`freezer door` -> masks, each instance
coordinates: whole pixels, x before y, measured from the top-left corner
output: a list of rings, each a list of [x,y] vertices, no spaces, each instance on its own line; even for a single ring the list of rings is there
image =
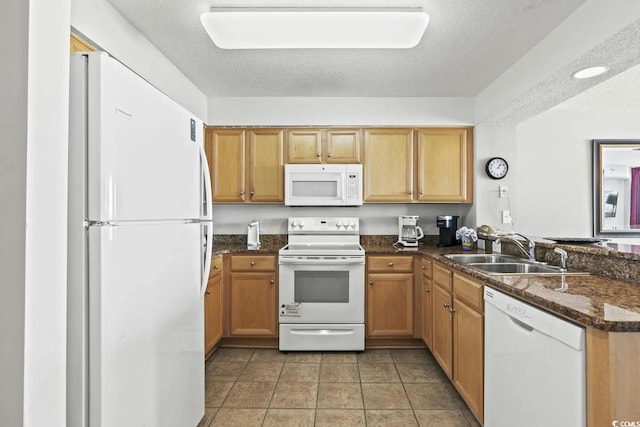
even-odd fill
[[[96,221],[199,219],[201,210],[200,147],[202,143],[203,126],[202,122],[150,84],[112,58],[103,53],[89,55],[88,70],[88,97],[87,101],[88,139],[88,220]]]
[[[171,224],[167,225],[118,226],[89,227],[89,418],[91,427],[132,426],[155,426],[159,427],[196,426],[204,414],[204,334],[203,301],[200,294],[200,224]]]

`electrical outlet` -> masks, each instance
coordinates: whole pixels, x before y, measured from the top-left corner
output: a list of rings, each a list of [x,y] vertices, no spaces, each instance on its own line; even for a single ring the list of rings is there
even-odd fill
[[[510,210],[504,210],[502,212],[501,210],[502,218],[502,223],[505,224],[510,224],[511,222]]]
[[[507,198],[508,196],[508,186],[499,186],[499,198]]]

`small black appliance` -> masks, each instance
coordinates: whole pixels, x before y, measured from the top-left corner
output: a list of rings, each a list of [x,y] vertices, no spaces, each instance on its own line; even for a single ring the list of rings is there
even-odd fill
[[[458,245],[460,242],[457,240],[455,235],[458,228],[458,224],[457,226],[459,216],[441,215],[443,216],[437,216],[437,226],[439,229],[439,240],[437,246],[440,247],[448,247]]]

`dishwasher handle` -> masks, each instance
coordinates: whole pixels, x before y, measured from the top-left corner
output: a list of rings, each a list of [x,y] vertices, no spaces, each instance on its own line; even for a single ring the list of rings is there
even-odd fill
[[[527,330],[528,332],[532,332],[534,329],[535,328],[509,315],[508,318],[514,323],[523,329]]]

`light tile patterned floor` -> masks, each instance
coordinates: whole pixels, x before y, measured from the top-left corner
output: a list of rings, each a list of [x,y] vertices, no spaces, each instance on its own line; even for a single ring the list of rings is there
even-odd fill
[[[370,350],[360,353],[343,352],[335,353],[282,353],[273,349],[250,349],[220,348],[206,363],[206,414],[198,427],[237,426],[247,427],[254,426],[394,426],[475,427],[480,426],[427,349],[385,350]]]

